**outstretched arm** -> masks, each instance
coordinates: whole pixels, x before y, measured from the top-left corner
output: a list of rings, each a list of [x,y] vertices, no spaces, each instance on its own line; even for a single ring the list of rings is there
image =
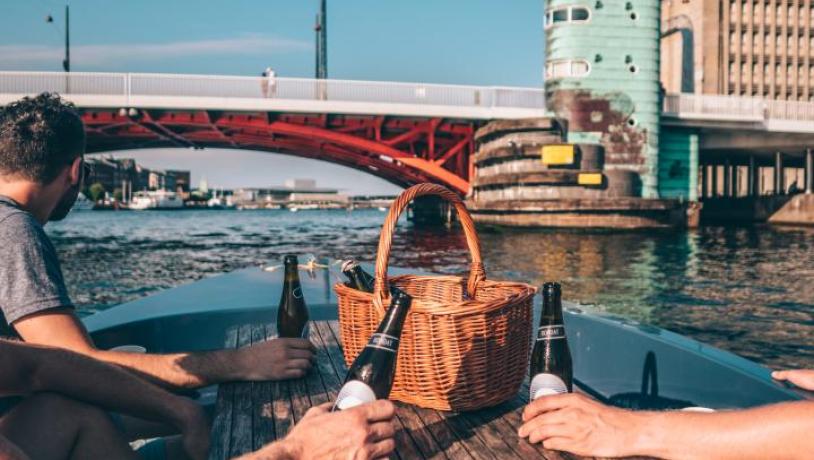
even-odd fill
[[[24,395],[40,392],[52,392],[105,409],[128,414],[145,419],[167,423],[178,429],[184,437],[184,444],[189,453],[199,453],[193,458],[203,458],[208,447],[208,423],[202,409],[196,404],[184,398],[172,394],[124,370],[66,350],[0,340],[0,369],[8,370],[0,373],[0,394],[11,395]]]
[[[675,411],[663,412],[636,412],[605,406],[580,394],[563,394],[538,399],[527,405],[523,415],[524,424],[518,433],[533,443],[540,442],[547,448],[572,452],[581,455],[617,457],[643,455],[669,459],[700,459],[711,458],[724,459],[807,458],[814,449],[814,401],[801,401],[776,404],[745,410],[710,413],[695,413]]]
[[[810,391],[814,391],[814,369],[797,369],[793,370],[772,371],[772,377],[777,380],[790,382],[800,388]]]
[[[193,388],[229,381],[279,380],[302,377],[312,364],[314,347],[307,339],[276,339],[245,348],[193,353],[149,354],[103,351],[95,348],[83,325],[70,309],[54,309],[19,319],[12,325],[26,342],[64,348],[86,355],[99,360],[126,367],[147,378],[168,387]]]

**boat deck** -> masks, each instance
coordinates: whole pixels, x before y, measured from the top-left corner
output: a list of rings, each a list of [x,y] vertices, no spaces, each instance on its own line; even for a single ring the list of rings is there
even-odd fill
[[[227,459],[259,449],[266,444],[284,436],[303,416],[310,407],[333,401],[347,372],[341,349],[338,321],[313,321],[309,337],[318,348],[316,365],[305,379],[276,382],[247,382],[223,384],[219,388],[212,431],[212,445],[209,460]],[[396,438],[397,454],[394,458],[409,459],[435,458],[466,459],[523,458],[566,459],[584,458],[547,450],[518,438],[517,431],[521,422],[521,413],[527,402],[527,382],[514,399],[493,408],[463,413],[446,412],[424,409],[397,402]],[[227,347],[240,347],[272,338],[277,334],[273,324],[255,323],[232,327],[227,333]]]

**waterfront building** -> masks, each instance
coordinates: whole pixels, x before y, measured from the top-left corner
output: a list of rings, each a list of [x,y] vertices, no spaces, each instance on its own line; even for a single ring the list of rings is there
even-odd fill
[[[688,93],[750,96],[784,100],[814,101],[814,32],[814,7],[809,1],[799,0],[768,1],[734,0],[723,2],[704,0],[663,0],[662,8],[661,77],[665,90],[669,93]]]
[[[317,187],[315,180],[305,179],[287,180],[284,186],[255,187],[240,188],[234,191],[233,202],[239,206],[248,207],[321,207],[326,208],[347,207],[351,201],[348,195],[340,193],[338,189]]]
[[[190,171],[171,170],[167,171],[149,169],[137,164],[134,159],[118,159],[110,157],[93,157],[85,159],[91,167],[89,176],[85,179],[85,186],[89,187],[94,184],[101,184],[107,194],[120,196],[124,201],[128,201],[134,192],[149,190],[163,190],[174,191],[185,195],[189,193]]]

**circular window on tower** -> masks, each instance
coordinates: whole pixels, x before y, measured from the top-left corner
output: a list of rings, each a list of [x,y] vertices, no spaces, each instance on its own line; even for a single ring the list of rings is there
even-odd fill
[[[631,20],[636,21],[638,18],[638,14],[634,11],[635,12],[631,12],[629,16]]]
[[[636,127],[638,123],[636,119],[637,118],[631,117],[627,119],[626,124],[630,127]]]
[[[638,66],[634,64],[630,64],[628,67],[628,71],[632,74],[636,74],[639,72],[639,68]]]

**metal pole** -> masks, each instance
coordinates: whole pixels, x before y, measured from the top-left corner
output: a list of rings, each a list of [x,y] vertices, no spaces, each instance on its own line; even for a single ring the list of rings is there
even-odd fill
[[[70,44],[69,23],[70,25],[69,16],[69,5],[66,4],[65,9],[65,29],[66,27],[65,36],[65,58],[63,62],[63,67],[66,72],[70,72]]]
[[[326,0],[321,0],[320,15],[320,31],[321,35],[320,40],[321,49],[320,60],[320,64],[321,74],[319,78],[326,79],[328,78],[327,67],[327,13]]]
[[[780,151],[775,153],[774,176],[774,194],[778,195],[785,192],[784,179],[784,173],[782,153]]]
[[[69,7],[66,3],[65,10],[65,57],[63,61],[63,68],[66,73],[65,78],[65,92],[70,94],[70,76],[68,75],[70,72],[70,38],[69,27],[70,23],[69,16]]]
[[[723,197],[732,197],[731,169],[731,164],[729,158],[727,158],[724,163],[723,178]]]
[[[810,148],[806,148],[805,171],[805,193],[810,194],[814,193],[814,151]]]

